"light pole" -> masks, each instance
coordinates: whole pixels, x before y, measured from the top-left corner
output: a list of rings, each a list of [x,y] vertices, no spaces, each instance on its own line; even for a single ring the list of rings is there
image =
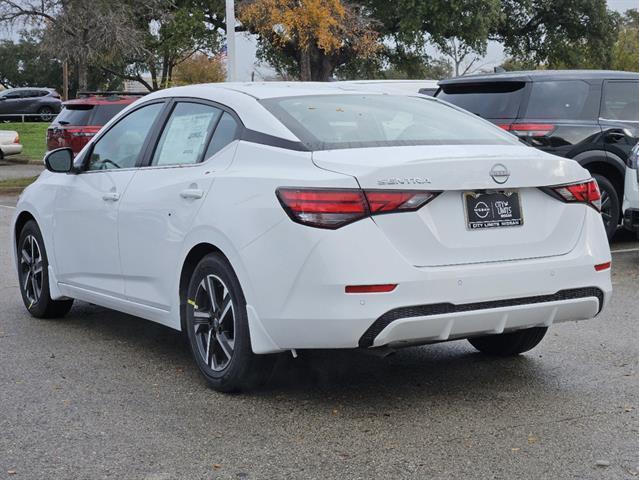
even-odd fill
[[[237,76],[236,71],[236,56],[235,33],[235,17],[234,0],[226,0],[226,25],[227,47],[227,81],[236,81]]]

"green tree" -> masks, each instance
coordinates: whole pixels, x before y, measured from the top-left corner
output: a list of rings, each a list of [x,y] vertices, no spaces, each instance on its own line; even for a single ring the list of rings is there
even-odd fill
[[[613,49],[613,56],[612,67],[617,70],[634,71],[639,71],[639,10],[634,9],[626,12],[623,18],[618,37]]]

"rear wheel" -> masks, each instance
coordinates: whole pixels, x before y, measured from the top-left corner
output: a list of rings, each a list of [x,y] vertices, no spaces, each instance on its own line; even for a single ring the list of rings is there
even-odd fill
[[[517,331],[468,339],[472,346],[481,352],[490,355],[506,357],[509,356],[515,356],[530,350],[540,343],[547,331],[547,327],[537,327]]]
[[[250,339],[245,299],[239,282],[230,265],[221,255],[209,254],[200,261],[192,275],[187,292],[186,319],[186,327],[192,353],[199,368],[213,389],[224,392],[229,392],[252,389],[267,378],[272,370],[273,360],[272,356],[256,355],[252,352]]]
[[[615,233],[619,224],[620,216],[620,203],[618,194],[611,182],[605,177],[595,173],[592,177],[598,184],[601,194],[601,215],[608,238],[611,239]]]
[[[53,300],[50,295],[48,271],[48,259],[39,227],[32,219],[26,223],[19,236],[17,253],[18,257],[20,290],[24,304],[31,315],[38,318],[52,318],[65,316],[71,308],[73,303],[73,299]]]
[[[40,114],[40,120],[44,122],[46,122],[51,121],[51,120],[53,116],[54,112],[52,108],[48,106],[43,106],[45,107],[41,107],[38,111],[38,114]]]

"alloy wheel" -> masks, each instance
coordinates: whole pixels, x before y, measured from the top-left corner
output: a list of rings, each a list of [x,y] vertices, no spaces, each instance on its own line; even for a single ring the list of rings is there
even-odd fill
[[[601,214],[605,225],[609,225],[612,220],[612,208],[610,196],[609,192],[606,190],[601,190]]]
[[[189,300],[192,310],[193,325],[198,351],[201,358],[211,370],[218,372],[224,370],[229,364],[233,356],[235,341],[235,333],[236,319],[233,299],[229,290],[221,278],[210,273],[200,282],[194,299]]]
[[[29,302],[29,308],[38,302],[42,294],[43,282],[43,261],[40,247],[36,238],[32,235],[27,235],[23,241],[20,256],[20,261],[22,288]]]

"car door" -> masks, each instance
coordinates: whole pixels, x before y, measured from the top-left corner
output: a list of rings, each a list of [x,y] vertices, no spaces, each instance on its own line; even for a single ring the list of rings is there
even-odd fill
[[[147,167],[141,168],[134,178],[120,207],[119,224],[119,235],[126,295],[129,300],[168,312],[176,293],[178,262],[182,252],[184,240],[214,180],[216,174],[231,163],[235,149],[235,145],[224,148],[235,139],[239,131],[239,124],[234,115],[213,104],[196,102],[191,100],[178,100],[174,104],[170,115],[154,149],[149,155]]]
[[[124,290],[118,247],[117,225],[119,201],[133,178],[149,143],[148,139],[165,106],[163,101],[139,107],[121,119],[100,136],[97,140],[78,160],[81,170],[79,174],[66,176],[58,190],[56,197],[54,225],[54,247],[58,280],[61,284],[112,296],[123,296]]]
[[[0,101],[0,113],[4,114],[8,114],[21,113],[22,90],[15,89],[5,93],[3,96],[4,100]]]
[[[606,150],[609,154],[625,161],[628,157],[639,136],[639,82],[630,80],[607,80],[604,84],[600,119]]]

